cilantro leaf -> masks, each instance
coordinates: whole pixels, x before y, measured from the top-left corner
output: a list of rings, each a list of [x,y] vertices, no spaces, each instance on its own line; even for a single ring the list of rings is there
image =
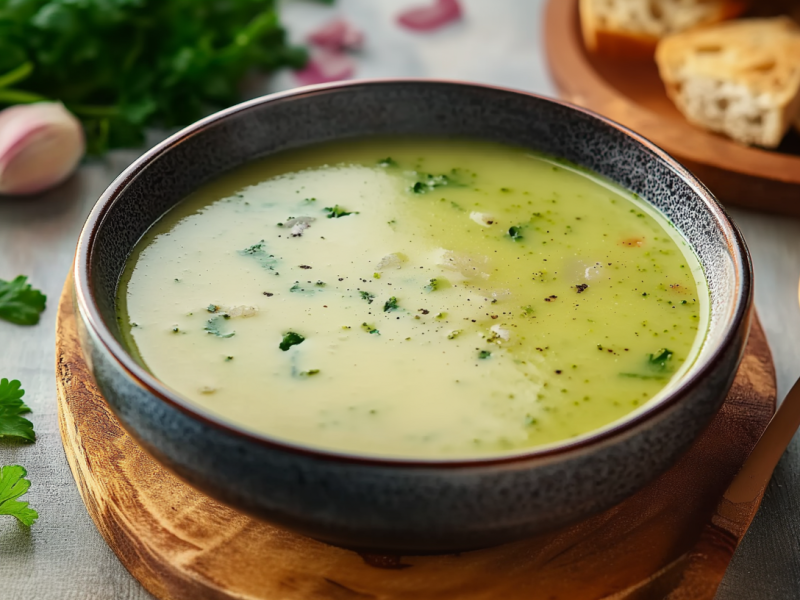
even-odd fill
[[[26,283],[28,277],[20,275],[10,282],[0,279],[0,318],[19,325],[36,325],[39,321],[41,312],[45,310],[46,296]]]
[[[25,393],[18,380],[10,380],[3,378],[0,382],[0,438],[7,437],[17,437],[27,441],[35,442],[35,435],[32,423],[20,415],[30,412],[30,409],[21,399]]]
[[[290,331],[284,334],[281,342],[278,347],[283,351],[287,351],[293,346],[298,345],[305,341],[305,337],[295,332]]]
[[[27,492],[31,482],[26,479],[27,471],[23,467],[15,465],[0,467],[0,515],[7,515],[15,517],[24,525],[31,526],[39,516],[36,511],[28,507],[28,502],[16,500]]]

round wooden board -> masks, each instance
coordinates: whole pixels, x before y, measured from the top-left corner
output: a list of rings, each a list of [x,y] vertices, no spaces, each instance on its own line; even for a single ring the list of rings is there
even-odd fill
[[[800,134],[791,132],[779,151],[769,151],[742,145],[720,135],[708,132],[687,122],[667,96],[654,61],[631,61],[606,59],[592,55],[585,50],[580,31],[578,0],[550,0],[547,8],[544,28],[547,58],[553,78],[563,98],[617,121],[649,139],[681,161],[701,179],[719,199],[726,203],[767,211],[800,216]]]
[[[579,524],[537,538],[485,550],[453,555],[417,557],[361,555],[287,532],[249,518],[202,495],[162,468],[123,430],[98,391],[80,352],[69,281],[60,301],[57,325],[56,366],[61,434],[66,455],[89,513],[112,550],[144,587],[161,600],[245,599],[256,600],[538,600],[652,599],[657,598],[711,600],[738,541],[754,515],[757,504],[732,519],[728,513],[725,530],[737,532],[727,538],[710,525],[723,492],[767,424],[775,409],[776,387],[770,351],[757,319],[741,368],[728,399],[705,433],[671,470],[621,505]]]

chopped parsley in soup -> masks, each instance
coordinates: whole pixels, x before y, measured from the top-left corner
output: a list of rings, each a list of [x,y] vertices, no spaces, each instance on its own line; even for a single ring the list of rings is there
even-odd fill
[[[646,405],[688,369],[700,348],[706,328],[708,293],[699,262],[675,228],[645,202],[600,178],[522,149],[482,142],[402,138],[361,140],[294,151],[252,163],[205,185],[162,218],[139,242],[121,279],[118,302],[123,333],[138,359],[160,380],[199,407],[245,429],[301,445],[365,455],[426,458],[448,458],[496,455],[563,441],[602,428]]]

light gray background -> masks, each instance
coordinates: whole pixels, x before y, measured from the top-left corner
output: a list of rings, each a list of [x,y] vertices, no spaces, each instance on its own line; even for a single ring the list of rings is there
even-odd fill
[[[0,598],[7,600],[138,600],[151,598],[119,563],[95,529],[81,501],[64,456],[57,425],[54,373],[54,327],[56,303],[71,261],[74,246],[84,218],[105,186],[136,157],[137,152],[116,152],[103,160],[89,163],[65,185],[39,198],[24,200],[0,199],[0,278],[9,279],[23,272],[50,297],[49,307],[38,327],[22,328],[0,322],[0,376],[22,380],[39,439],[33,446],[0,442],[0,464],[22,464],[28,468],[33,485],[27,498],[42,516],[30,531],[8,518],[0,519]],[[339,0],[333,9],[302,0],[288,0],[284,7],[284,18],[298,42],[308,30],[340,12],[365,29],[368,43],[359,61],[358,77],[395,76],[427,76],[471,80],[556,95],[545,66],[541,22],[544,0],[462,0],[466,15],[465,21],[432,34],[416,34],[399,29],[392,23],[398,10],[418,0]],[[800,450],[796,439],[780,463],[757,518],[736,555],[718,596],[719,600],[792,600],[800,598]],[[800,272],[800,221],[732,209],[733,217],[743,230],[754,257],[756,276],[756,302],[775,357],[781,399],[800,372],[800,310],[797,303],[797,283]],[[294,86],[291,74],[278,74],[268,86],[275,90]]]

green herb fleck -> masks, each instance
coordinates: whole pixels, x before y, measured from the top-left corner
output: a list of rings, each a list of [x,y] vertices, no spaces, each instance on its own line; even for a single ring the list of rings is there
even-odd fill
[[[309,369],[311,370],[301,371],[299,374],[300,377],[310,377],[318,374],[321,371],[318,369]]]
[[[368,324],[366,322],[362,323],[361,328],[368,333],[380,335],[380,333],[378,329],[373,326]]]
[[[648,365],[654,370],[663,371],[667,370],[668,365],[673,357],[673,352],[665,348],[660,350],[659,350],[657,354],[650,354],[648,360]]]
[[[434,279],[430,279],[429,284],[423,287],[425,291],[431,292],[435,291],[439,289],[441,284],[440,280],[439,280],[435,278]]]
[[[365,291],[360,291],[359,294],[362,299],[367,301],[370,305],[374,300],[375,296]]]
[[[481,350],[478,355],[479,360],[480,359],[488,359],[492,355],[491,351],[483,350]]]
[[[391,167],[397,167],[398,163],[393,159],[391,157],[387,157],[378,161],[378,166],[386,168]]]
[[[207,311],[210,313],[216,313],[219,308],[217,305],[211,304],[207,307]]]
[[[311,295],[322,292],[322,290],[312,288],[308,288],[304,287],[298,280],[290,287],[289,291],[292,293],[298,293],[307,295]],[[320,281],[315,284],[315,287],[324,287],[326,284],[319,285]]]
[[[270,270],[274,270],[274,268],[277,264],[277,261],[273,255],[267,253],[266,248],[266,242],[262,239],[260,242],[249,247],[239,251],[239,254],[243,256],[249,256],[255,258],[260,263],[263,268]]]
[[[230,338],[235,335],[235,331],[227,332],[223,333],[220,327],[224,321],[230,318],[226,313],[218,313],[207,321],[204,330],[209,334],[222,338]]]
[[[522,226],[511,226],[508,231],[508,235],[512,240],[517,241],[523,239],[522,232]]]
[[[31,526],[39,516],[36,511],[28,507],[28,502],[16,500],[28,491],[31,482],[26,479],[27,473],[26,469],[18,465],[10,465],[0,468],[0,515],[6,515],[16,517],[24,526]]]
[[[18,325],[36,325],[40,319],[40,314],[44,311],[46,303],[46,296],[26,283],[28,277],[20,275],[10,282],[0,279],[0,318]]]
[[[278,347],[283,351],[287,351],[293,346],[301,344],[305,340],[304,336],[301,335],[295,332],[289,331],[283,335],[282,340]]]
[[[314,197],[310,198],[306,198],[304,201],[304,202],[311,203],[315,202],[318,200]]]
[[[410,191],[416,194],[424,194],[434,190],[437,188],[450,185],[451,181],[447,175],[437,175],[427,174],[422,177],[422,179],[417,181],[410,187]]]
[[[377,272],[376,272],[374,273],[373,274],[373,278],[376,279],[381,279],[381,274]]]
[[[338,205],[333,206],[335,207],[327,207],[323,209],[327,213],[327,218],[339,218],[347,216],[354,214],[358,214],[358,212],[350,212],[343,208]]]
[[[396,310],[399,308],[398,301],[396,297],[392,296],[391,298],[384,303],[383,311],[388,312]]]
[[[21,387],[21,383],[17,380],[10,380],[3,378],[0,382],[0,438],[7,437],[16,437],[33,443],[36,439],[32,423],[20,415],[31,412],[30,408],[21,400],[25,393]]]

